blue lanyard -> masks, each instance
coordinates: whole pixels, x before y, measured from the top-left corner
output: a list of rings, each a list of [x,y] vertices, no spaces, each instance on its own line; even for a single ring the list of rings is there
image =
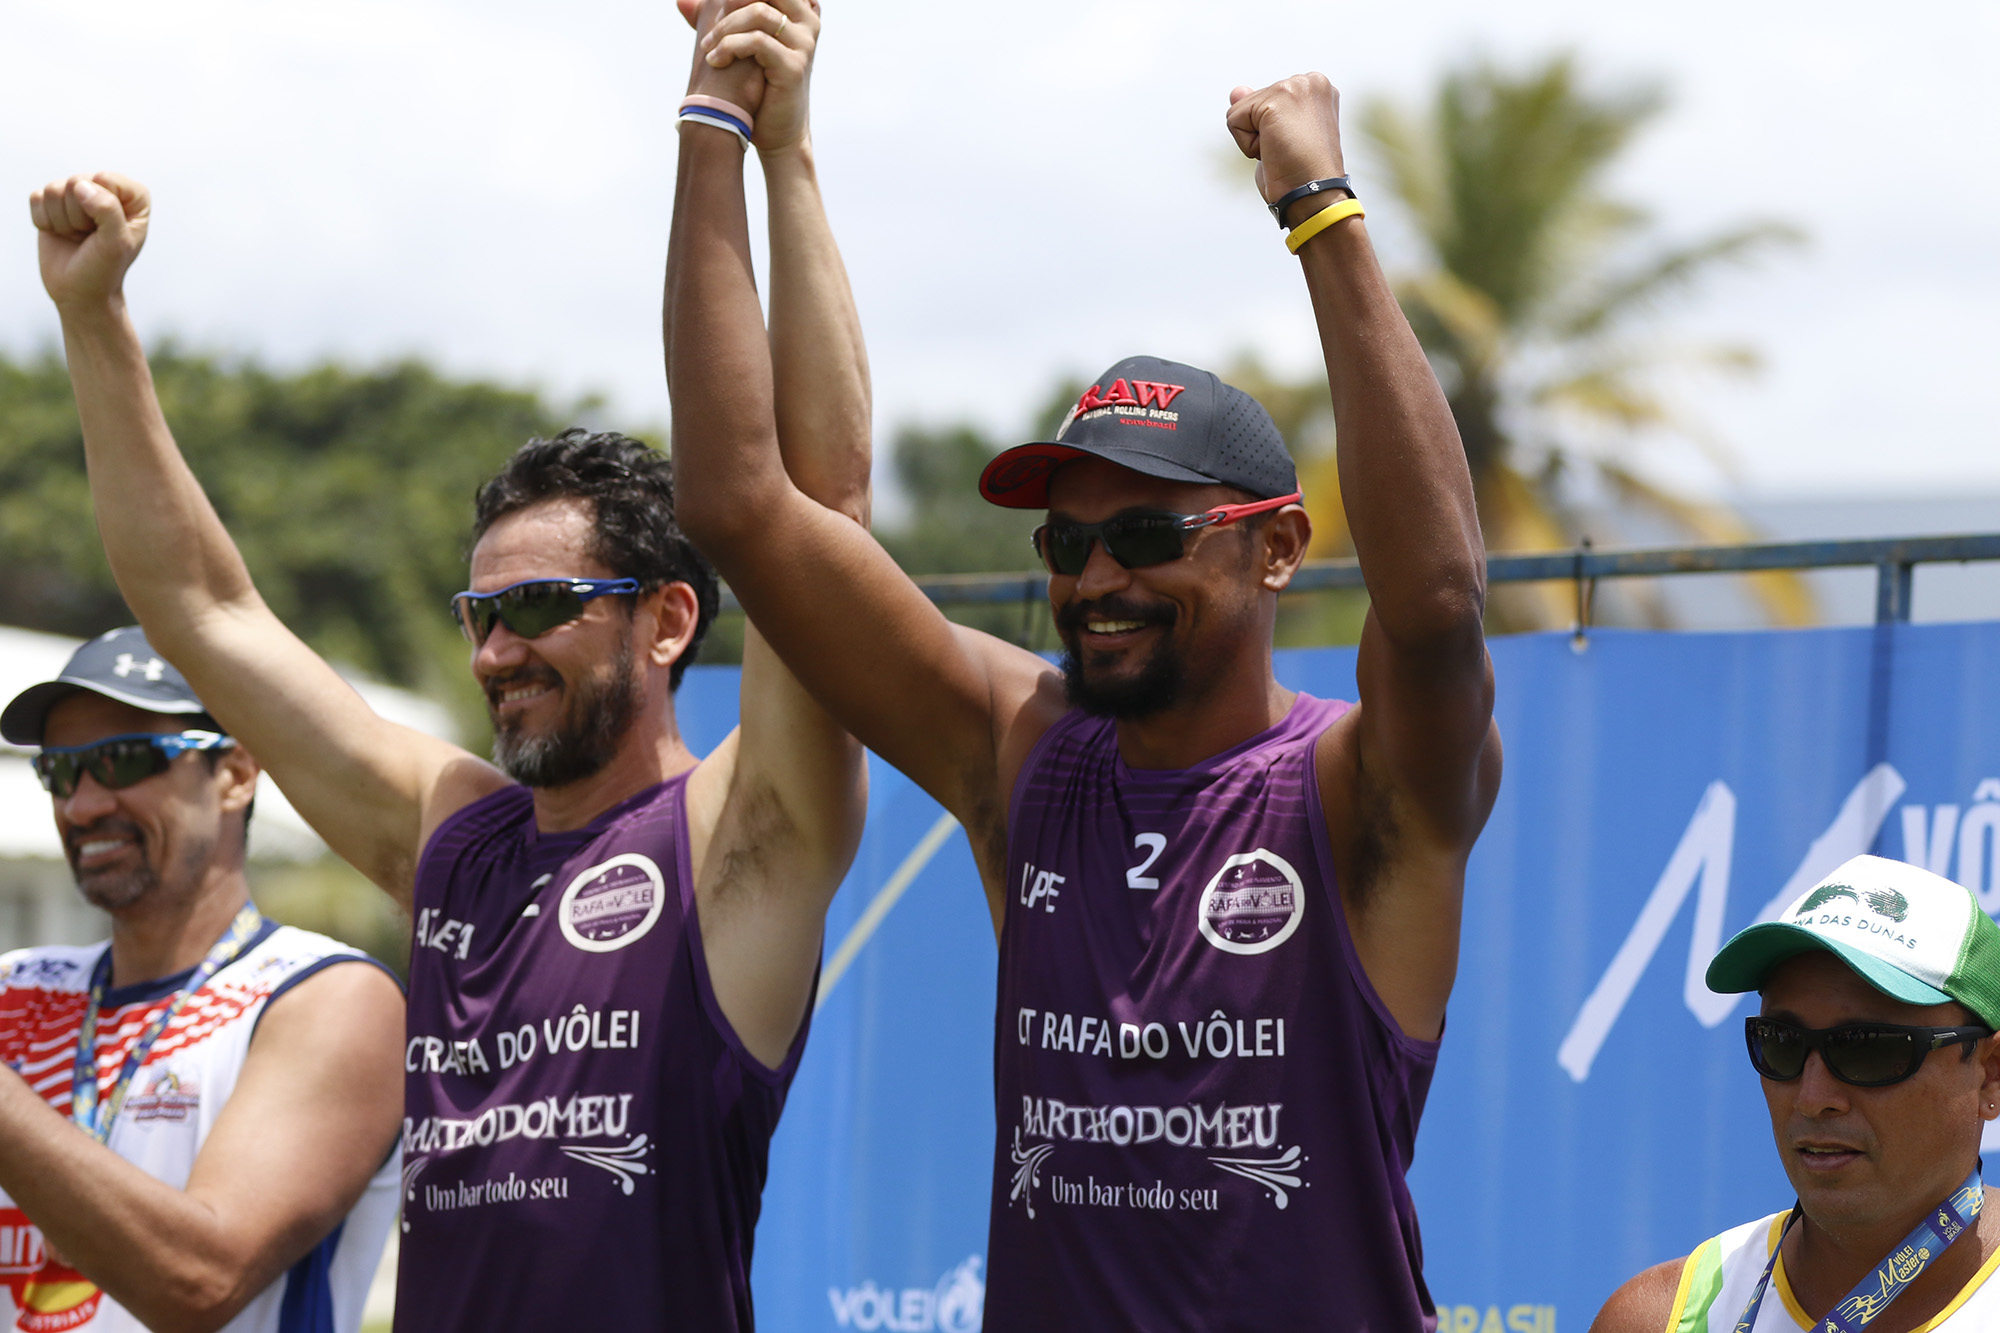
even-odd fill
[[[1816,1326],[1815,1333],[1860,1333],[1978,1218],[1983,1204],[1983,1190],[1977,1165],[1962,1185],[1927,1215],[1911,1233]],[[1735,1333],[1752,1333],[1781,1251],[1783,1236],[1803,1211],[1796,1203],[1747,1306],[1735,1329]]]
[[[173,999],[149,1020],[124,1062],[108,1096],[100,1102],[96,1053],[96,1030],[111,971],[111,951],[108,946],[93,970],[88,1000],[79,1031],[72,1084],[72,1120],[101,1143],[108,1141],[111,1128],[123,1105],[132,1081],[163,1031],[187,999],[239,955],[264,924],[255,904],[246,903]]]

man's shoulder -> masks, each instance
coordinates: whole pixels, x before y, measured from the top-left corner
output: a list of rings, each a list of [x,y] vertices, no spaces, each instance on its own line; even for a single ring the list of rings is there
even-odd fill
[[[357,964],[369,972],[381,972],[390,984],[400,985],[386,965],[361,950],[324,935],[295,927],[278,925],[215,978],[215,985],[247,993],[247,997],[273,1003],[309,978],[336,966]]]

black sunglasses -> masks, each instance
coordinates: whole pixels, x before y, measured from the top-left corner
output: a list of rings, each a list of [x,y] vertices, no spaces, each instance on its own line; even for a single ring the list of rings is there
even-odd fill
[[[32,758],[32,766],[45,789],[58,798],[71,797],[86,772],[106,789],[121,789],[166,771],[173,759],[186,752],[227,749],[236,745],[232,737],[209,731],[192,730],[179,733],[133,733],[110,737],[85,746],[44,748]]]
[[[1246,517],[1298,502],[1302,494],[1296,493],[1250,503],[1221,506],[1193,515],[1157,511],[1123,514],[1092,525],[1056,519],[1037,527],[1030,537],[1035,550],[1051,573],[1073,577],[1081,574],[1087,564],[1093,542],[1101,541],[1111,558],[1126,569],[1144,568],[1177,560],[1186,553],[1187,533],[1209,527],[1228,525]]]
[[[1746,1019],[1746,1037],[1751,1063],[1764,1078],[1785,1083],[1801,1077],[1810,1052],[1818,1049],[1829,1073],[1842,1082],[1861,1087],[1881,1087],[1901,1082],[1915,1076],[1932,1050],[1970,1043],[1995,1035],[1984,1026],[1929,1027],[1857,1022],[1826,1029],[1810,1029],[1776,1019],[1753,1017]]]
[[[476,646],[483,644],[497,620],[521,638],[533,639],[581,616],[586,603],[600,596],[638,594],[642,585],[633,577],[605,580],[561,578],[524,581],[490,593],[462,592],[452,597],[452,610],[466,638]]]

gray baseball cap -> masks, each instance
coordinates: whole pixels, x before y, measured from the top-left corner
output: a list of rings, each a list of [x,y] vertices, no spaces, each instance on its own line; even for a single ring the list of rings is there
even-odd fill
[[[128,626],[108,632],[79,646],[55,680],[34,684],[13,699],[0,714],[0,736],[15,745],[42,745],[48,712],[61,700],[84,689],[149,712],[173,715],[201,715],[212,729],[219,730],[183,676],[150,646],[139,626]]]

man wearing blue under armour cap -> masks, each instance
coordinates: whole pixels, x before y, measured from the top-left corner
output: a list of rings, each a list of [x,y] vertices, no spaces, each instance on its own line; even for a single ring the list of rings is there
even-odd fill
[[[80,892],[112,919],[108,944],[24,948],[0,958],[0,1232],[15,1238],[0,1303],[8,1327],[119,1332],[147,1328],[354,1329],[396,1205],[402,1008],[399,986],[380,965],[338,942],[266,921],[249,901],[243,854],[258,764],[220,728],[178,671],[131,626],[82,644],[55,679],[30,686],[0,711],[0,735],[30,747]]]
[[[1829,1333],[1988,1330],[2000,1327],[2000,1199],[1982,1185],[1979,1161],[1982,1132],[2000,1113],[2000,929],[1966,888],[1915,866],[1866,855],[1845,863],[1771,920],[1737,933],[1708,966],[1707,984],[1720,993],[1759,991],[1763,1003],[1744,1028],[1750,1061],[1760,1077],[1780,1158],[1799,1201],[1790,1209],[1724,1231],[1688,1255],[1640,1273],[1616,1292],[1593,1325],[1594,1332],[1775,1333],[1809,1327]]]

